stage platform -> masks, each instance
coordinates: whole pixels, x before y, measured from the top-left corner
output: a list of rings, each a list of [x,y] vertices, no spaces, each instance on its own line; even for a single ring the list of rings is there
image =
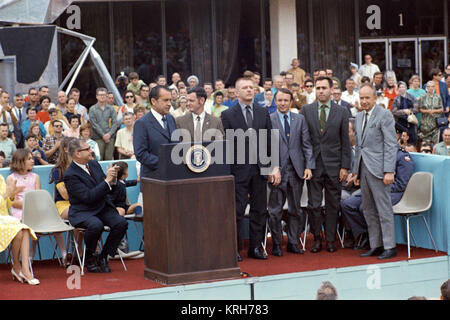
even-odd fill
[[[110,261],[112,274],[86,274],[80,278],[78,289],[74,277],[59,266],[56,260],[35,261],[34,270],[41,283],[35,287],[12,281],[8,265],[4,264],[0,265],[0,299],[40,299],[139,300],[251,300],[294,299],[313,300],[317,289],[323,281],[330,281],[336,286],[340,299],[372,300],[383,299],[398,299],[402,300],[415,295],[437,298],[440,294],[439,287],[446,280],[450,278],[450,265],[447,253],[420,248],[412,248],[412,259],[407,260],[407,246],[399,245],[399,254],[396,258],[381,262],[375,258],[359,258],[359,252],[351,249],[340,249],[332,254],[324,250],[316,255],[308,251],[303,255],[284,253],[284,257],[275,257],[270,255],[271,244],[269,239],[268,247],[269,259],[264,261],[248,259],[243,251],[244,262],[239,263],[240,271],[247,273],[247,277],[173,286],[166,286],[144,279],[144,259],[129,259],[125,260],[128,271],[124,270],[119,260]],[[310,237],[307,242],[307,248],[311,247],[313,241]]]

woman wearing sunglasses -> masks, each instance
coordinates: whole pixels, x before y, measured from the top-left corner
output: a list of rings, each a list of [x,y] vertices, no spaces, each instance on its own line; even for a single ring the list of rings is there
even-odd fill
[[[128,112],[135,114],[134,113],[134,108],[136,105],[136,99],[134,93],[130,90],[126,90],[124,93],[123,98],[125,103],[123,106],[119,108],[117,116],[117,121],[120,123],[124,122],[123,121],[123,115]]]

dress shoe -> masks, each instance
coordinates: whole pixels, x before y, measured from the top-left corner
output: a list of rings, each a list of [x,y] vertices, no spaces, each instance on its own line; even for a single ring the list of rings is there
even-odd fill
[[[239,252],[237,252],[237,260],[238,262],[242,262],[243,260],[243,259]]]
[[[388,249],[383,251],[383,253],[379,256],[378,257],[379,260],[388,259],[392,258],[397,256],[397,249],[395,248],[391,248],[393,249]]]
[[[313,245],[311,249],[310,248],[310,252],[315,253],[317,253],[321,251],[322,249],[322,241],[320,240],[315,240]]]
[[[337,247],[335,243],[336,242],[331,242],[327,241],[326,246],[326,250],[331,253],[335,252],[337,251]]]
[[[248,257],[251,258],[264,260],[267,259],[267,256],[266,256],[260,252],[258,248],[250,248],[248,251]]]
[[[26,282],[30,285],[39,285],[40,283],[40,281],[39,280],[35,278],[29,279],[25,277],[25,276],[21,271],[19,275],[25,282]]]
[[[370,249],[369,251],[360,254],[360,257],[367,257],[380,255],[384,250],[384,248],[382,247],[377,247],[379,248]]]
[[[111,269],[110,269],[107,257],[102,256],[104,255],[99,255],[101,256],[98,256],[98,264],[101,273],[110,273],[111,271]]]
[[[98,264],[96,256],[92,256],[88,258],[87,257],[85,264],[87,271],[93,273],[100,273],[101,271]]]
[[[21,283],[23,283],[24,280],[23,279],[19,274],[21,273],[20,271],[18,275],[12,267],[11,271],[11,275],[12,273],[13,280],[16,280],[20,282]]]
[[[297,247],[299,246],[289,243],[287,245],[287,249],[286,251],[291,253],[298,254],[304,254],[304,250],[303,250],[299,248]]]
[[[273,245],[272,254],[272,255],[280,257],[283,256],[283,253],[280,245]]]

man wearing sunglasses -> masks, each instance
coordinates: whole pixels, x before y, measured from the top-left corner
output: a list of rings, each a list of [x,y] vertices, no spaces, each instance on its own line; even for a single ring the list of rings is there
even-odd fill
[[[55,119],[50,123],[53,133],[46,137],[43,146],[43,150],[50,164],[56,164],[59,154],[59,148],[61,141],[63,138],[62,131],[63,133],[63,124],[61,120]],[[56,110],[54,113],[56,114]]]

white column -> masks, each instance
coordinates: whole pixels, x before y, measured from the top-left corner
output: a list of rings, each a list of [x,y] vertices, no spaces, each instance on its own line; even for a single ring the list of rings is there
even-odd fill
[[[277,75],[282,71],[287,71],[291,66],[292,59],[297,57],[297,37],[296,14],[296,0],[270,0],[270,14],[271,54],[272,76]]]

